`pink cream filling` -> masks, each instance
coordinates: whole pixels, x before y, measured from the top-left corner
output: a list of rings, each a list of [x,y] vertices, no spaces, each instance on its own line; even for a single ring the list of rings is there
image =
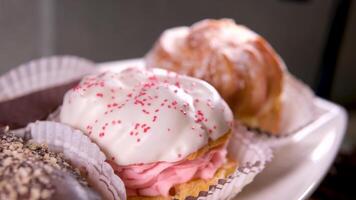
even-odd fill
[[[208,179],[212,178],[218,169],[225,163],[227,151],[226,148],[221,148],[212,150],[200,157],[193,160],[184,160],[176,162],[160,162],[149,164],[140,164],[125,166],[118,166],[112,162],[115,172],[124,181],[128,196],[169,196],[169,191],[174,185],[188,182],[193,179]]]

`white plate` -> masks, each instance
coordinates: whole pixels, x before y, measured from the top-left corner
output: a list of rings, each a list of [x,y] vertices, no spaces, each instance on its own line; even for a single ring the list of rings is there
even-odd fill
[[[318,119],[287,139],[281,139],[284,141],[273,147],[274,153],[274,157],[271,163],[269,163],[264,171],[256,177],[256,179],[241,192],[236,198],[240,200],[293,200],[306,199],[316,188],[327,172],[333,161],[338,151],[345,133],[347,118],[346,112],[342,107],[322,99],[316,99],[315,104],[322,114]],[[100,65],[101,69],[115,69],[120,70],[125,66],[142,66],[142,59],[132,59],[128,60],[104,63]]]
[[[274,157],[271,163],[267,165],[263,172],[258,175],[255,180],[242,191],[236,199],[243,200],[296,200],[308,198],[316,188],[327,172],[333,161],[338,151],[345,133],[347,118],[345,110],[339,106],[325,100],[320,99],[316,99],[315,104],[318,108],[324,111],[322,115],[315,121],[295,134],[287,143],[285,140],[284,145],[274,147]]]

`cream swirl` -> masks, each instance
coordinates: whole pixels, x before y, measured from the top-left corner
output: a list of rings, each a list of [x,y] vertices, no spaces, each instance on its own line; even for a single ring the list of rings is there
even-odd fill
[[[193,179],[202,179],[207,180],[213,178],[218,169],[226,162],[226,157],[227,151],[225,147],[217,149],[213,149],[206,154],[194,160],[184,160],[171,163],[163,162],[159,162],[151,164],[141,165],[133,165],[122,167],[112,164],[115,171],[125,183],[125,185],[128,196],[169,196],[169,190],[175,185],[188,182]]]
[[[98,144],[112,161],[121,166],[135,164],[145,164],[162,161],[167,162],[174,162],[182,160],[190,154],[207,145],[209,140],[215,140],[230,130],[232,119],[232,112],[213,87],[204,81],[159,69],[147,69],[129,68],[119,72],[107,71],[85,77],[77,86],[66,93],[60,114],[60,121],[82,130],[94,141]]]

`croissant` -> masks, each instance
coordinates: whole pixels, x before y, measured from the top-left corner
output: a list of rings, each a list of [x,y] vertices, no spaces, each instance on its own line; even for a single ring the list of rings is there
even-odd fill
[[[282,124],[283,104],[281,100],[287,72],[284,62],[264,38],[242,25],[237,25],[232,19],[225,19],[217,20],[207,19],[196,23],[189,27],[178,27],[169,29],[164,31],[154,46],[145,57],[145,62],[147,67],[158,67],[163,68],[205,80],[213,85],[227,102],[233,111],[236,118],[249,126],[258,128],[273,133],[278,133],[291,129]]]

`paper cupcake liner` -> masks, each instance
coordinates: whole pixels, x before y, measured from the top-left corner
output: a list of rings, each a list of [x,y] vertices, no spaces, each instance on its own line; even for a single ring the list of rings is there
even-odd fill
[[[262,171],[267,163],[271,161],[272,157],[272,153],[271,149],[256,138],[255,135],[250,132],[242,126],[238,125],[235,130],[230,140],[228,147],[229,157],[238,160],[239,166],[233,174],[226,178],[218,180],[217,185],[211,185],[208,191],[201,191],[197,197],[187,197],[186,200],[220,200],[231,199],[235,197],[245,186],[253,181],[254,177]]]
[[[72,81],[73,81],[90,72],[94,69],[95,64],[88,60],[81,58],[73,56],[52,56],[54,57],[43,58],[31,61],[27,63],[23,64],[16,68],[1,76],[0,77],[0,101],[4,101],[46,88],[55,86]]]
[[[312,91],[306,85],[289,74],[285,75],[285,86],[283,90],[282,99],[282,116],[281,118],[282,132],[278,134],[274,134],[266,131],[261,130],[257,128],[247,127],[249,131],[255,133],[259,140],[263,141],[270,146],[278,146],[283,144],[287,144],[288,142],[292,142],[294,137],[298,137],[298,135],[302,133],[304,129],[312,124],[319,119],[322,114],[315,104],[315,97]]]
[[[25,132],[23,132],[25,137],[37,143],[47,144],[50,150],[63,153],[65,158],[71,162],[75,166],[80,169],[86,169],[88,181],[96,191],[100,192],[104,197],[104,199],[121,200],[126,200],[126,194],[124,185],[120,178],[116,176],[112,168],[106,161],[106,157],[95,143],[91,142],[88,137],[78,130],[74,130],[68,126],[59,123],[46,121],[37,121],[39,122],[32,123],[27,126]]]
[[[300,129],[311,122],[315,119],[315,105],[313,104],[315,97],[311,89],[306,85],[302,82],[297,79],[290,74],[286,74],[284,78],[285,83],[284,85],[283,92],[281,98],[282,102],[282,107],[281,125],[282,135],[288,135],[298,131]]]

